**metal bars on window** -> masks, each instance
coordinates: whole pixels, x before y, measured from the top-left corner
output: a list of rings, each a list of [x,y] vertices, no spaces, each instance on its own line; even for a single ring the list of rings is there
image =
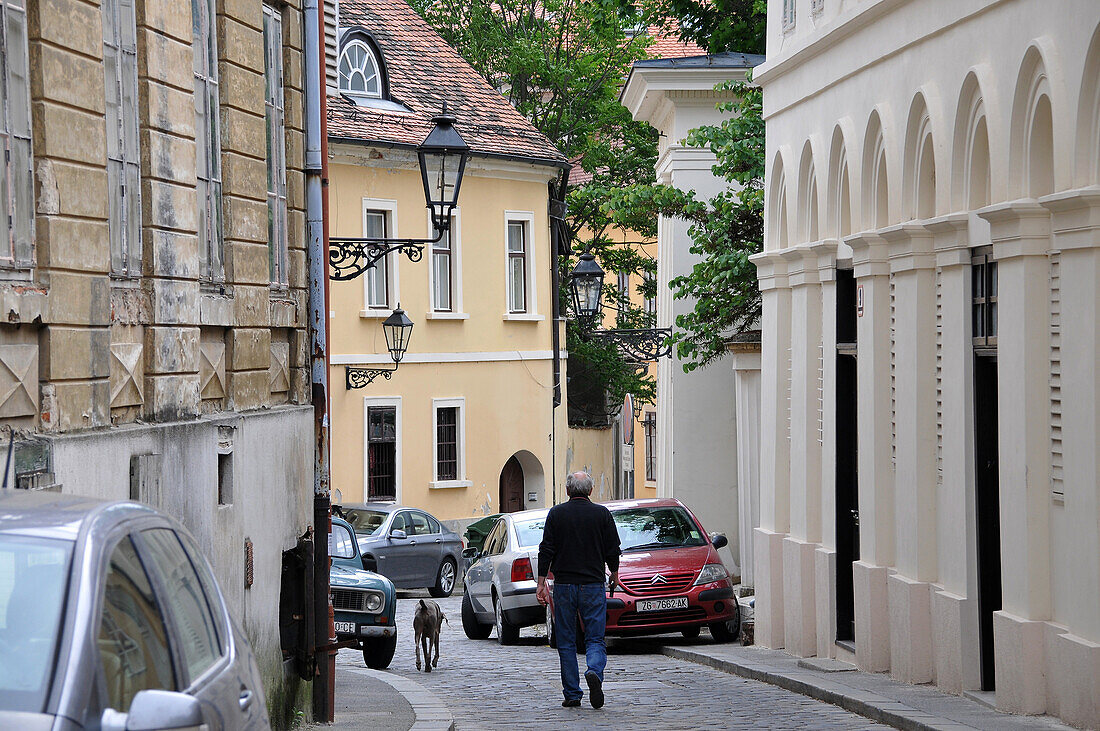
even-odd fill
[[[24,0],[6,0],[1,14],[2,30],[0,61],[3,67],[0,77],[0,104],[2,115],[0,122],[0,140],[2,144],[4,169],[0,175],[0,202],[5,208],[0,214],[3,240],[0,244],[0,266],[15,268],[28,268],[33,265],[33,234],[34,219],[32,185],[32,156],[28,62],[27,19]]]
[[[655,412],[649,411],[644,414],[643,425],[645,444],[645,479],[648,481],[655,481],[657,461],[656,454],[656,416]]]
[[[458,406],[436,408],[436,480],[441,481],[451,481],[459,479],[458,470],[459,461],[458,426]]]
[[[197,188],[199,221],[198,227],[201,277],[208,282],[224,283],[223,225],[218,63],[215,27],[215,0],[191,0],[193,27],[194,98],[196,113]]]
[[[367,436],[368,458],[368,500],[396,500],[396,406],[370,406],[368,410],[367,422],[368,432]]]
[[[282,19],[280,10],[264,4],[263,13],[263,25],[265,76],[265,114],[266,136],[269,270],[271,283],[284,286],[288,284],[288,227],[285,132],[284,87],[282,44]]]
[[[106,126],[107,136],[108,210],[111,274],[121,277],[137,277],[141,275],[142,264],[140,154],[137,107],[138,73],[136,46],[136,18],[134,0],[105,0],[102,4]]]
[[[972,305],[972,329],[973,345],[976,350],[995,350],[997,345],[997,264],[993,257],[992,247],[980,247],[973,250],[971,263]]]

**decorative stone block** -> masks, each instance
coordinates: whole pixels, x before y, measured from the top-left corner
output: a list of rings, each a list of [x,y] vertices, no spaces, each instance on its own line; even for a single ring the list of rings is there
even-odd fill
[[[214,332],[210,329],[203,329],[200,347],[200,392],[202,400],[223,398],[226,394],[226,347],[220,331]]]
[[[137,405],[143,403],[142,384],[144,375],[142,359],[143,347],[141,343],[117,342],[110,345],[111,356],[110,379],[111,392],[110,403],[112,408]]]
[[[13,418],[35,415],[38,407],[38,345],[9,343],[0,345],[0,418]]]
[[[290,353],[290,343],[285,341],[272,341],[271,346],[271,364],[269,373],[270,393],[284,393],[290,389],[290,367],[289,363]]]

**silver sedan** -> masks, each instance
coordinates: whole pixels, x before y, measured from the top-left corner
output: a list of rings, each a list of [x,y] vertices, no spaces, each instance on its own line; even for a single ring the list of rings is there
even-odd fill
[[[495,628],[500,644],[515,644],[522,627],[545,622],[545,611],[536,598],[537,557],[548,509],[503,514],[497,521],[487,536],[481,553],[471,556],[474,560],[467,572],[462,605],[462,622],[465,633],[470,639],[486,639]]]

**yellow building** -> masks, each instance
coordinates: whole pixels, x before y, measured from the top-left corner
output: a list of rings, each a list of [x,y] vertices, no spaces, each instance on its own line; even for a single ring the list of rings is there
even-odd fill
[[[549,187],[569,165],[556,148],[496,92],[401,0],[373,0],[341,4],[337,32],[336,85],[328,94],[330,236],[430,238],[434,236],[415,153],[445,101],[471,151],[450,231],[437,243],[426,245],[418,262],[394,251],[356,280],[332,283],[330,308],[332,475],[335,501],[389,500],[426,509],[444,520],[553,505],[553,485],[563,482],[566,433],[565,409],[555,409],[555,379],[564,383],[564,365],[555,349]],[[399,305],[415,323],[408,351],[395,373],[351,389],[345,378],[346,367],[392,368],[381,322]]]

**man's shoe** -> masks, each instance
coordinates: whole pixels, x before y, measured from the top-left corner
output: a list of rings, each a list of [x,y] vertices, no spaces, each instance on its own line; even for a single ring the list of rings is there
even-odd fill
[[[590,703],[594,709],[600,709],[604,704],[604,694],[602,690],[602,681],[596,673],[591,671],[585,673],[585,679],[589,688]]]
[[[570,708],[575,707],[580,707],[581,703],[580,699],[566,699],[561,703],[562,707]]]

